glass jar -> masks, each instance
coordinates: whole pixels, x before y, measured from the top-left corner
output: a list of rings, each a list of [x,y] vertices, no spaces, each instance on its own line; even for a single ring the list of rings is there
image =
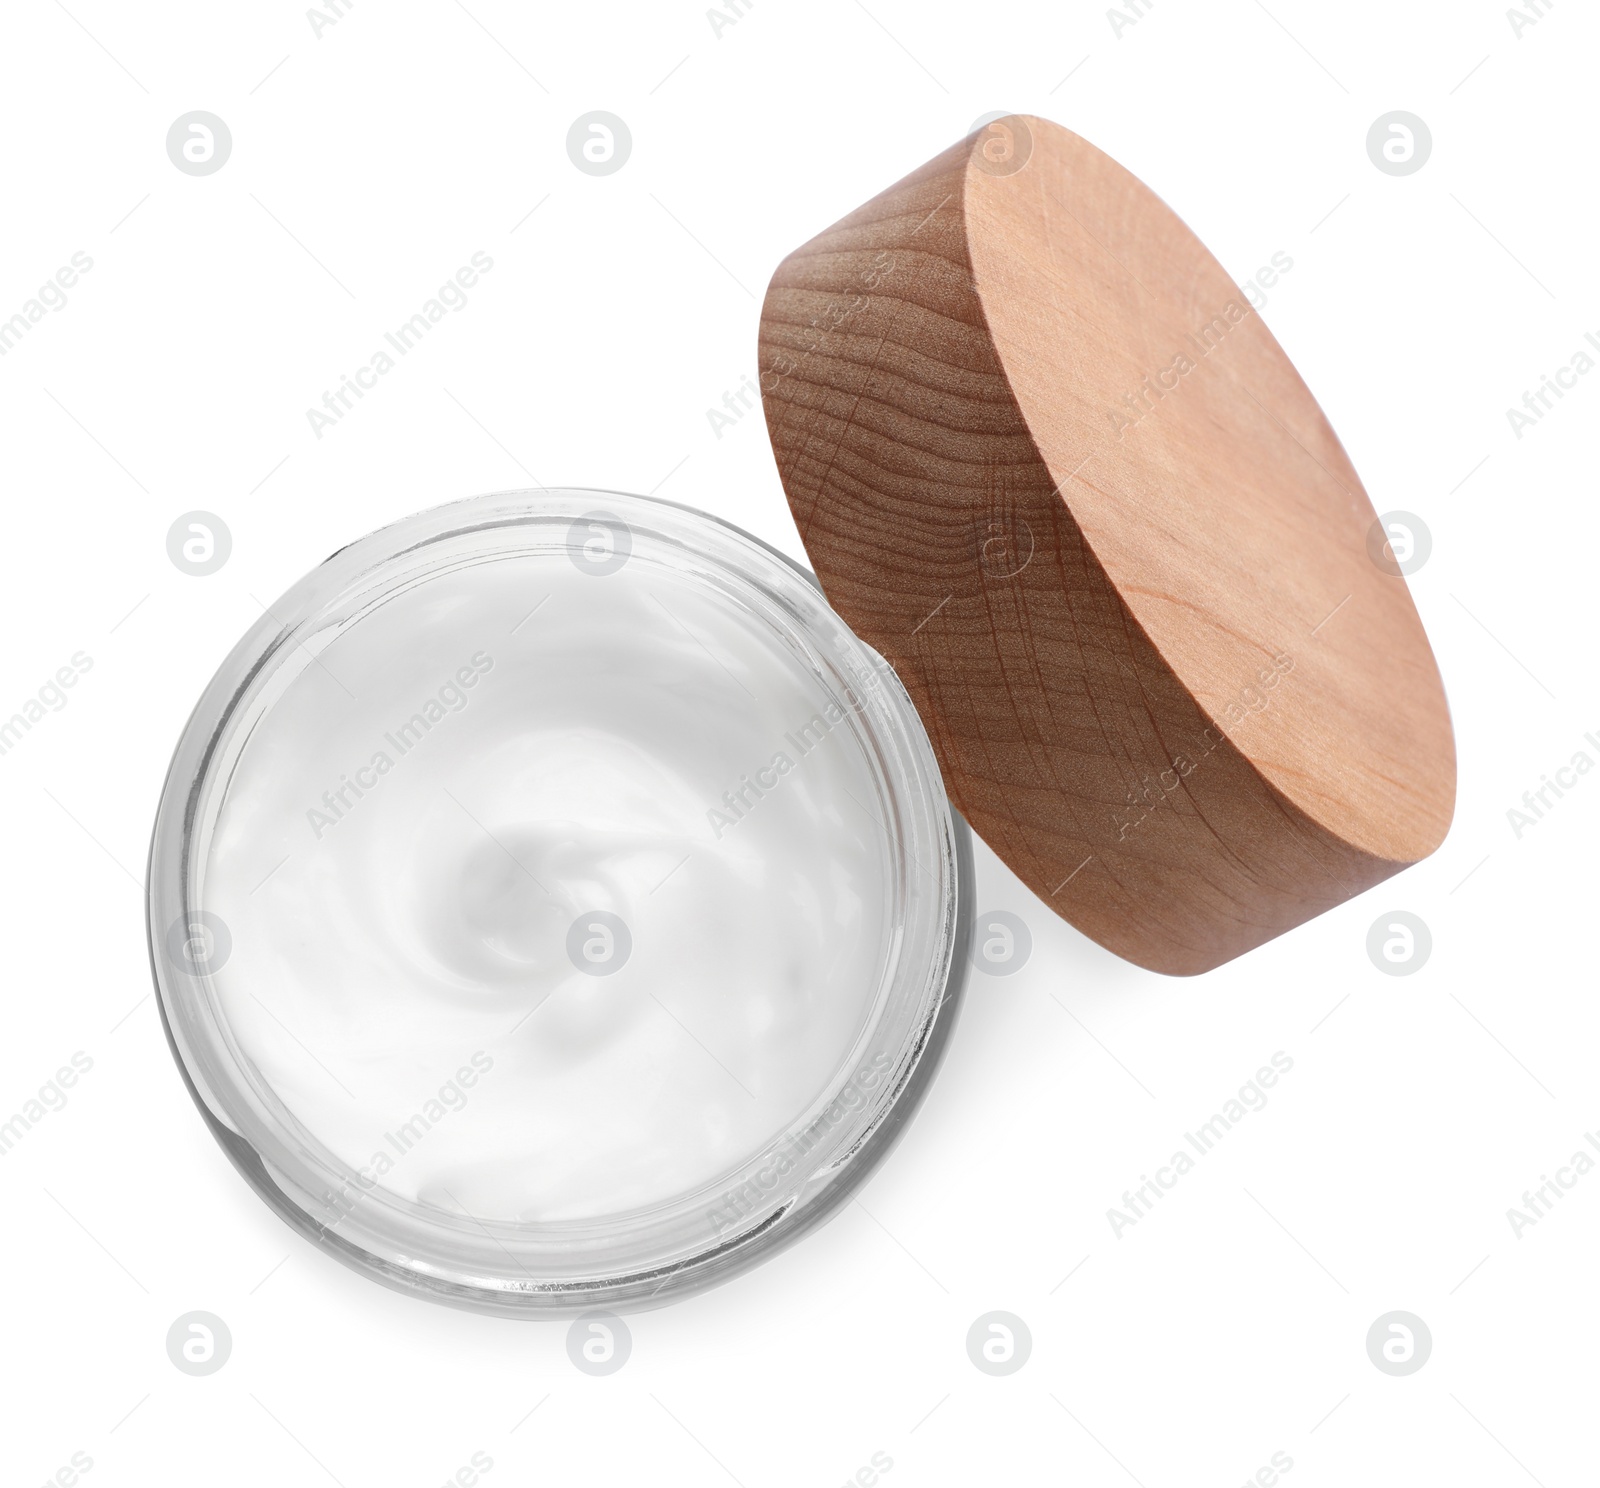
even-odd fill
[[[202,1115],[239,1170],[288,1223],[340,1260],[397,1289],[478,1310],[520,1317],[655,1305],[735,1275],[830,1216],[884,1156],[925,1094],[957,1012],[970,932],[971,849],[916,711],[891,669],[832,612],[805,571],[745,532],[690,508],[618,493],[539,489],[476,498],[414,515],[341,549],[279,599],[233,650],[200,699],[170,765],[152,842],[147,906],[153,971],[170,1044]]]

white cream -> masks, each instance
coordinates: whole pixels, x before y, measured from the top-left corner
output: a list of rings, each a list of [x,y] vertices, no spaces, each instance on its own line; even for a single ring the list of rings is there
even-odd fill
[[[238,1048],[295,1119],[341,1160],[396,1196],[499,1221],[591,1220],[669,1201],[718,1181],[783,1136],[858,1059],[896,949],[888,942],[893,873],[878,784],[855,732],[780,631],[714,586],[636,555],[615,572],[596,576],[559,552],[498,558],[429,577],[383,602],[305,665],[257,723],[235,764],[203,869],[203,903],[230,927],[233,948],[214,985]],[[615,955],[625,940],[590,912],[619,916],[632,943],[625,964],[607,976],[585,974],[571,957]]]

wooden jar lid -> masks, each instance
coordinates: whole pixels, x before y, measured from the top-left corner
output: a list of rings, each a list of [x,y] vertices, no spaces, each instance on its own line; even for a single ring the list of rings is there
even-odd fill
[[[1441,679],[1420,621],[1362,484],[1317,403],[1244,294],[1167,205],[1117,163],[1059,125],[1015,115],[955,145],[789,255],[771,279],[760,322],[761,382],[770,437],[794,517],[830,603],[893,664],[926,721],[952,799],[974,828],[1046,904],[1105,947],[1146,968],[1179,975],[1207,971],[1379,882],[1438,847],[1454,810],[1455,750]]]

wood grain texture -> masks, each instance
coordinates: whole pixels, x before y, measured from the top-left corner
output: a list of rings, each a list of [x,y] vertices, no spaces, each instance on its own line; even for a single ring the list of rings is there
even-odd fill
[[[1448,830],[1455,794],[1454,742],[1440,677],[1404,580],[1368,552],[1376,514],[1329,422],[1245,295],[1176,215],[1134,177],[1078,136],[1036,117],[1015,116],[957,144],[791,254],[772,277],[760,320],[761,385],[771,441],[800,535],[832,605],[894,665],[926,721],[953,803],[1046,904],[1110,950],[1153,970],[1184,975],[1208,970],[1360,892],[1432,852]]]

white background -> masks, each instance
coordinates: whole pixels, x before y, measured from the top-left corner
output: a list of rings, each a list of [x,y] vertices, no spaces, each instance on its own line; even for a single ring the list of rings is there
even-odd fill
[[[1597,733],[1594,437],[1600,376],[1586,380],[1519,441],[1505,411],[1600,329],[1594,278],[1595,15],[1563,2],[1517,36],[1502,3],[1157,2],[1118,35],[1101,6],[760,0],[718,36],[698,4],[358,3],[318,36],[298,6],[18,0],[4,8],[2,319],[81,250],[95,266],[0,363],[0,460],[5,496],[0,713],[8,716],[80,649],[94,668],[0,763],[7,960],[0,1119],[82,1050],[94,1069],[1,1160],[0,1466],[6,1483],[37,1484],[84,1451],[90,1484],[440,1484],[482,1450],[496,1482],[840,1485],[882,1451],[899,1483],[1242,1484],[1282,1451],[1290,1484],[1592,1482],[1600,1173],[1517,1237],[1505,1212],[1599,1127],[1591,857],[1600,775],[1588,776],[1518,840],[1505,813]],[[948,1061],[905,1143],[836,1221],[766,1266],[700,1298],[632,1318],[633,1358],[617,1375],[590,1379],[567,1362],[564,1325],[482,1319],[388,1293],[297,1240],[245,1187],[201,1125],[166,1050],[149,990],[139,881],[162,774],[190,706],[229,647],[277,594],[342,543],[419,507],[534,481],[653,492],[708,509],[801,556],[758,416],[714,437],[705,412],[754,371],[758,296],[784,253],[1002,108],[1053,116],[1111,153],[1166,197],[1241,282],[1280,250],[1294,259],[1264,313],[1338,428],[1378,507],[1422,514],[1435,550],[1411,584],[1448,684],[1462,765],[1455,827],[1433,860],[1207,977],[1169,981],[1118,962],[1051,915],[984,851],[979,898],[1031,925],[1033,960],[1011,978],[975,976]],[[305,413],[478,249],[495,261],[469,301],[320,441]],[[1277,1050],[1294,1070],[1153,1213],[1117,1238],[1106,1212]],[[166,1329],[193,1308],[227,1320],[234,1352],[220,1373],[192,1379],[167,1362]],[[566,158],[567,126],[592,108],[626,119],[634,152],[620,173],[591,179]],[[225,518],[235,549],[213,577],[179,573],[164,549],[173,518],[199,507]],[[1392,108],[1422,115],[1435,140],[1425,169],[1396,179],[1367,159],[1367,127]],[[967,1327],[992,1308],[1023,1316],[1034,1340],[1025,1368],[993,1379],[967,1361]],[[1394,908],[1422,916],[1435,946],[1415,976],[1382,976],[1365,954],[1368,926]],[[196,108],[227,120],[234,151],[216,175],[180,174],[163,147],[171,121]],[[1368,1325],[1394,1308],[1426,1320],[1434,1349],[1421,1371],[1395,1379],[1367,1359]]]

